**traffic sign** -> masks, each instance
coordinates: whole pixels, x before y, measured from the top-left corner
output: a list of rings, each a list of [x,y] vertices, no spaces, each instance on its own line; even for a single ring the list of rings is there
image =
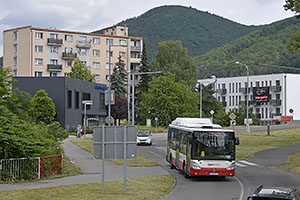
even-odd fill
[[[111,116],[107,116],[105,119],[105,122],[110,125],[111,124],[113,124],[114,120],[115,119]]]
[[[289,111],[291,113],[295,112],[294,111],[293,108],[290,108]]]
[[[154,120],[157,121],[158,121],[158,117],[155,117]]]
[[[214,114],[214,110],[211,110],[210,113],[212,116]]]
[[[237,117],[236,116],[234,113],[231,113],[229,116],[230,119],[233,120]]]
[[[236,126],[236,120],[230,120],[230,125],[232,126]]]

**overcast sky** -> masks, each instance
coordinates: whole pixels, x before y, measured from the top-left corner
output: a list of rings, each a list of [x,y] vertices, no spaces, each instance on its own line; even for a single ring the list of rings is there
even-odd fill
[[[199,10],[215,14],[239,23],[247,25],[255,25],[268,24],[294,15],[291,11],[285,11],[283,7],[285,0],[113,0],[24,0],[0,0],[0,31],[3,32],[3,30],[22,26],[32,25],[34,27],[46,28],[53,27],[64,30],[68,30],[88,32],[111,26],[125,19],[138,16],[153,8],[164,5],[177,5],[190,6]],[[3,56],[3,33],[0,39],[0,56]]]

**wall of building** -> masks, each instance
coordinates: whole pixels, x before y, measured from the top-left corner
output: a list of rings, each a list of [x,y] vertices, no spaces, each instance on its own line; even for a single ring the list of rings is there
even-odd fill
[[[100,123],[104,122],[106,114],[105,105],[104,109],[100,109],[100,93],[104,94],[104,91],[106,87],[105,85],[77,80],[64,77],[16,77],[17,82],[13,85],[20,90],[27,92],[33,97],[39,89],[44,89],[48,95],[54,102],[57,115],[57,121],[59,121],[62,127],[71,132],[79,124],[83,124],[84,111],[82,102],[83,98],[83,93],[89,93],[93,104],[87,111],[87,117],[99,118]],[[75,106],[75,92],[79,92],[79,106],[77,109]],[[72,91],[72,104],[69,108],[68,101],[68,91]]]

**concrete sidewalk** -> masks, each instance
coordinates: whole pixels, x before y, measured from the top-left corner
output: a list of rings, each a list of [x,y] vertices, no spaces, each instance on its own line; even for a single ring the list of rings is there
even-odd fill
[[[65,151],[65,155],[77,166],[80,167],[83,174],[82,175],[74,176],[64,178],[49,180],[42,180],[31,182],[11,184],[0,184],[0,190],[10,190],[25,189],[40,188],[57,186],[75,184],[83,184],[101,182],[102,175],[100,173],[102,170],[102,160],[95,160],[91,154],[81,149],[75,145],[70,142],[71,139],[78,139],[74,136],[70,136],[70,137],[66,139],[62,145]],[[167,171],[160,167],[127,167],[127,178],[148,176],[159,175],[170,175]],[[105,161],[105,181],[119,180],[123,180],[123,166],[118,166],[108,161]]]

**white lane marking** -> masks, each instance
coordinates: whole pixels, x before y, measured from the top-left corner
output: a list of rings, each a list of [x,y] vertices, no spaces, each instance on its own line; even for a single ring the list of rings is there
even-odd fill
[[[243,185],[239,179],[235,176],[233,178],[238,182],[241,188],[241,192],[240,195],[239,200],[243,200],[244,193],[244,189]]]
[[[248,166],[237,162],[236,161],[236,166],[242,167],[246,167]]]
[[[247,165],[256,166],[257,164],[249,162],[244,160],[240,160],[239,162]]]

